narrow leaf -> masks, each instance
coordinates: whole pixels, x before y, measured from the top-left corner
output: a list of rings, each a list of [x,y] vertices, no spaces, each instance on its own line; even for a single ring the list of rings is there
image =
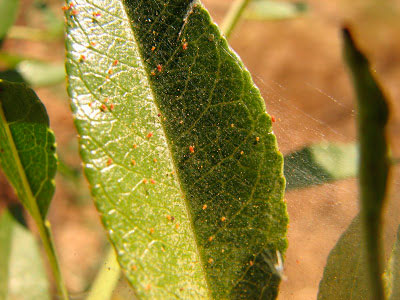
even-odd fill
[[[260,0],[253,0],[248,7],[244,15],[246,19],[261,20],[276,20],[289,19],[299,17],[303,15],[307,12],[308,8],[307,4],[304,2],[284,2],[280,1]]]
[[[288,190],[326,183],[331,181],[354,177],[357,175],[357,165],[358,157],[356,144],[323,143],[319,144],[314,144],[292,153],[285,156],[284,161],[285,175]]]
[[[386,125],[388,120],[389,110],[386,99],[370,68],[369,62],[357,47],[348,29],[344,29],[343,33],[344,47],[343,48],[345,60],[350,70],[352,77],[354,86],[357,96],[357,101],[358,109],[357,113],[358,133],[360,148],[359,180],[360,192],[361,220],[364,232],[368,269],[370,276],[371,291],[375,299],[384,299],[384,293],[382,281],[383,269],[383,258],[381,241],[382,221],[382,210],[385,198],[387,186],[387,181],[390,163],[388,152],[388,143],[386,139]]]
[[[1,258],[0,267],[0,299],[20,299],[29,300],[44,299],[42,300],[50,299],[48,291],[49,287],[43,263],[38,246],[35,239],[29,230],[22,224],[8,211],[4,211],[0,217],[0,254]]]
[[[140,297],[152,299],[182,298],[187,299],[249,299],[254,298],[275,299],[281,274],[275,269],[276,258],[287,249],[285,236],[287,223],[286,207],[282,199],[284,186],[281,154],[277,150],[276,139],[271,130],[271,119],[265,112],[265,106],[259,92],[237,55],[230,49],[205,9],[196,1],[183,0],[103,1],[100,8],[94,1],[80,0],[66,11],[67,23],[67,72],[69,76],[69,88],[76,125],[81,138],[81,154],[97,207],[101,213],[103,222],[117,251],[119,263]]]
[[[5,37],[9,29],[14,23],[17,16],[19,4],[19,0],[1,0],[0,3],[0,41]]]
[[[33,91],[22,84],[15,83],[11,83],[0,80],[0,165],[16,191],[17,195],[28,211],[35,217],[35,207],[38,206],[42,219],[46,215],[55,187],[54,182],[54,178],[56,170],[55,143],[54,135],[49,128],[49,120],[45,108]]]

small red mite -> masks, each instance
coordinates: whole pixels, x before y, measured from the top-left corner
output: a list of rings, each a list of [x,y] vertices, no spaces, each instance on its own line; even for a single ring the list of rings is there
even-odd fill
[[[71,15],[76,16],[74,15],[78,15],[79,12],[76,10],[72,10],[71,13]]]
[[[186,41],[182,46],[183,50],[186,50],[188,48],[188,44]]]
[[[151,138],[153,135],[152,131],[151,133],[150,131],[147,136],[147,138]]]
[[[276,120],[274,116],[271,116],[271,120],[272,122],[276,122]]]
[[[102,104],[100,108],[103,112],[107,110],[107,108],[105,104]]]
[[[189,149],[190,153],[194,153],[195,152],[194,147],[195,146],[189,146]]]
[[[99,12],[93,12],[93,16],[96,17],[100,17],[101,15],[101,13]]]
[[[162,68],[163,68],[161,64],[157,65],[157,70],[160,72],[162,72]]]
[[[151,51],[153,51],[157,48],[155,46],[152,46]]]
[[[114,60],[113,65],[114,66],[116,66],[117,65],[119,61],[118,60]]]
[[[64,11],[68,10],[70,8],[67,6],[63,6],[61,9]]]
[[[154,179],[150,179],[150,183],[153,184],[155,184],[156,183]]]
[[[114,109],[114,105],[112,104],[110,104],[110,110],[112,111]]]

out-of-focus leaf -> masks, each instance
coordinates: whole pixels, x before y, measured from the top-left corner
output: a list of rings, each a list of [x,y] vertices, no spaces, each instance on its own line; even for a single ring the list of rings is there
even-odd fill
[[[278,20],[294,18],[299,17],[303,15],[307,12],[308,8],[307,4],[304,2],[284,2],[280,1],[260,0],[256,1],[254,0],[249,4],[244,16],[244,17],[248,19],[259,20]]]
[[[366,300],[371,299],[371,294],[367,264],[365,253],[365,245],[363,242],[362,229],[360,216],[357,216],[342,235],[337,243],[330,253],[324,270],[323,277],[319,285],[318,300]]]
[[[35,239],[29,230],[22,224],[8,211],[4,211],[0,217],[0,258],[0,299],[11,300],[23,299],[25,300],[50,299],[48,291],[49,286],[39,249]]]
[[[32,60],[24,60],[15,65],[15,69],[9,69],[4,71],[0,71],[0,79],[7,80],[7,81],[25,83],[33,87],[37,87],[48,86],[57,84],[61,83],[65,81],[65,69],[64,65],[51,64],[44,62]]]
[[[362,224],[365,231],[365,246],[367,250],[367,256],[368,272],[370,276],[371,293],[375,299],[384,299],[384,291],[382,282],[383,268],[383,257],[381,241],[382,225],[382,211],[385,200],[390,162],[388,147],[388,142],[386,138],[386,125],[388,121],[389,110],[386,98],[379,84],[374,77],[367,59],[357,47],[350,32],[347,28],[343,30],[343,36],[344,44],[343,49],[345,61],[349,67],[357,97],[357,103],[358,107],[357,116],[360,160],[359,169],[360,203],[361,208],[360,212]]]
[[[394,244],[392,253],[389,262],[386,274],[385,275],[387,289],[388,299],[392,300],[396,300],[400,299],[400,225],[398,228],[397,237]]]
[[[0,41],[5,37],[9,29],[14,23],[17,16],[19,4],[19,0],[1,0],[0,3]]]
[[[121,274],[119,265],[117,261],[115,251],[113,247],[110,247],[105,260],[97,275],[95,280],[93,283],[88,296],[85,300],[109,300],[113,294],[114,290],[118,283]]]
[[[0,165],[8,179],[14,187],[19,198],[29,212],[35,217],[39,210],[42,219],[44,219],[48,209],[55,187],[54,180],[57,164],[55,153],[55,140],[53,132],[49,128],[49,120],[45,108],[34,92],[23,84],[11,83],[0,80]]]
[[[96,1],[74,1],[74,6],[66,11],[67,27],[67,70],[69,77],[69,88],[76,125],[80,135],[81,151],[87,177],[104,224],[117,251],[119,263],[140,297],[150,299],[251,299],[255,298],[272,299],[276,297],[281,274],[274,266],[280,253],[285,252],[287,219],[283,195],[284,183],[282,160],[271,127],[271,119],[265,112],[264,102],[239,58],[228,46],[207,12],[198,1],[187,0],[103,1],[100,7]]]
[[[284,172],[287,183],[287,190],[321,184],[332,181],[357,176],[357,165],[358,157],[356,144],[322,143],[320,144],[314,144],[292,153],[285,156],[284,161]]]

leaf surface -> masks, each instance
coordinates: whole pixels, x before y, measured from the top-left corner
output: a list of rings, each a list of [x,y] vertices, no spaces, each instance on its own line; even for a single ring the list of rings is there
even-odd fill
[[[19,4],[19,0],[3,0],[1,1],[0,2],[0,41],[5,37],[9,29],[14,23],[17,16]]]
[[[67,23],[67,71],[69,78],[69,88],[76,125],[80,135],[81,153],[87,177],[104,224],[117,251],[118,259],[122,269],[140,297],[152,299],[180,298],[185,299],[248,299],[255,298],[270,299],[276,297],[280,276],[274,266],[279,252],[283,254],[286,248],[287,213],[283,197],[284,184],[281,154],[277,151],[276,139],[271,130],[271,119],[265,112],[265,105],[249,74],[238,57],[229,47],[205,9],[196,1],[181,0],[161,1],[103,1],[101,7],[94,1],[76,1],[66,13]]]
[[[367,268],[365,252],[364,250],[365,246],[363,242],[360,216],[356,216],[346,230],[342,235],[337,243],[330,253],[324,270],[323,277],[319,285],[318,300],[354,300],[371,299],[371,292],[369,282],[368,268]]]
[[[388,288],[387,289],[390,300],[400,299],[400,226],[398,227],[397,236],[393,248],[391,256],[388,265],[388,269],[385,275],[386,283]]]
[[[0,269],[0,299],[17,299],[32,300],[41,299],[45,300],[50,299],[48,291],[49,287],[43,263],[37,243],[31,232],[22,224],[17,220],[15,216],[6,210],[0,215],[0,254],[1,258]]]
[[[55,138],[53,133],[49,128],[49,120],[45,108],[34,92],[23,84],[16,83],[12,83],[0,80],[0,165],[8,179],[13,186],[19,198],[29,212],[35,217],[38,208],[42,220],[45,218],[52,197],[55,189],[54,178],[57,166],[57,162],[55,154]]]
[[[322,184],[328,182],[357,176],[357,165],[358,157],[356,144],[324,143],[314,144],[289,154],[285,156],[285,176],[287,183],[287,190],[298,188],[302,188],[314,185]]]

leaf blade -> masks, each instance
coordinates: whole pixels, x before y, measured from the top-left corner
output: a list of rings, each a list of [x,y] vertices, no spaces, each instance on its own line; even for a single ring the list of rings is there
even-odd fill
[[[57,161],[55,154],[55,140],[54,135],[49,128],[49,121],[45,108],[33,91],[22,84],[10,83],[4,81],[0,81],[1,119],[0,163],[6,175],[16,191],[19,198],[28,210],[34,215],[34,206],[38,205],[39,210],[43,220],[47,212],[55,188],[54,181]],[[33,204],[34,200],[38,204]]]
[[[69,37],[67,66],[70,82],[70,92],[78,130],[81,135],[81,152],[98,209],[102,212],[105,227],[112,230],[111,239],[118,251],[120,264],[141,297],[225,298],[232,297],[275,297],[280,278],[273,266],[276,260],[276,250],[283,253],[286,247],[285,237],[287,218],[283,195],[282,156],[277,151],[275,136],[271,132],[271,123],[258,89],[253,85],[249,73],[221,36],[205,10],[195,1],[171,1],[165,7],[160,1],[124,2],[127,16],[115,16],[115,12],[122,11],[118,1],[107,1],[104,11],[90,1],[81,1],[75,7],[79,14],[71,15],[72,11],[67,12]],[[120,208],[135,212],[135,224],[147,227],[135,230],[136,244],[128,249],[137,254],[124,258],[128,251],[122,250],[133,243],[124,231],[120,218],[117,232],[109,214],[121,214]],[[160,242],[152,257],[159,262],[150,264],[142,258],[147,244],[156,245],[158,240],[170,236],[177,245],[190,250],[190,257],[175,248],[172,254],[170,244]],[[130,187],[121,184],[118,189],[109,189],[110,178],[119,176],[121,182],[130,181]],[[168,271],[169,283],[159,277],[160,270],[153,269],[155,264],[162,265]],[[132,272],[132,267],[142,270],[143,265],[148,273]],[[124,76],[131,77],[141,84],[132,87],[135,81]],[[102,62],[98,65],[90,64],[88,60]],[[208,95],[207,90],[215,91],[216,96]],[[111,31],[117,32],[117,36],[110,36]],[[192,275],[190,279],[185,276],[189,271]],[[124,141],[118,146],[114,140]],[[108,200],[104,195],[108,188]],[[155,168],[153,158],[157,160]],[[118,208],[114,199],[118,199]]]

